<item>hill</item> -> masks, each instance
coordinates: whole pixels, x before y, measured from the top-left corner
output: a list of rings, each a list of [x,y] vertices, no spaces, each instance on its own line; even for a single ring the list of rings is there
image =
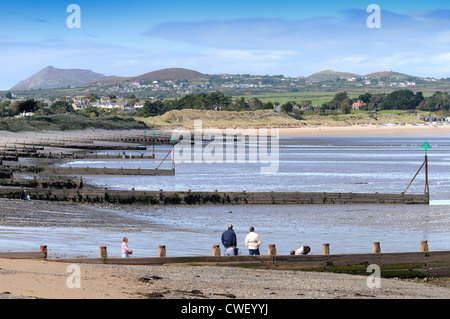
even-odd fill
[[[11,89],[12,91],[21,90],[46,89],[61,88],[71,86],[76,86],[99,79],[103,78],[106,76],[89,70],[77,69],[60,69],[48,66],[25,80],[18,83]]]
[[[209,79],[207,75],[192,70],[180,68],[171,68],[167,69],[164,69],[147,73],[136,77],[131,80],[136,81],[145,81],[149,82],[154,81],[161,81],[170,80],[174,81],[181,80],[190,80],[188,81],[204,80]]]
[[[191,81],[204,80],[208,79],[208,76],[199,72],[187,69],[179,68],[166,68],[168,69],[163,69],[146,73],[138,76],[132,77],[109,77],[101,79],[94,82],[107,85],[112,84],[116,84],[128,82],[138,82],[169,81],[167,80],[176,81],[182,81],[186,80]]]
[[[389,71],[383,71],[379,72],[376,72],[368,74],[365,77],[374,79],[379,78],[387,78],[385,77],[392,78],[402,79],[407,78],[414,78],[414,76],[409,75],[397,72]]]
[[[334,80],[338,78],[349,78],[356,77],[354,78],[362,77],[361,75],[352,73],[344,72],[339,72],[331,70],[325,70],[313,74],[307,77],[306,78],[307,81],[318,82]]]

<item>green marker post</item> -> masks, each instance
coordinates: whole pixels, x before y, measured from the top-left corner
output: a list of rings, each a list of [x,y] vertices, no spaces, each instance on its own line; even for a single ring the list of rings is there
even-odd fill
[[[427,150],[432,148],[430,144],[426,141],[425,141],[420,148],[425,150],[425,187],[425,193],[428,194],[429,192],[428,175],[428,163],[427,154]]]
[[[428,167],[427,150],[432,148],[430,144],[428,142],[424,142],[420,148],[425,150],[425,159],[421,166],[409,184],[405,190],[402,194],[406,193],[406,192],[416,177],[425,165],[425,194],[429,194],[428,175]]]

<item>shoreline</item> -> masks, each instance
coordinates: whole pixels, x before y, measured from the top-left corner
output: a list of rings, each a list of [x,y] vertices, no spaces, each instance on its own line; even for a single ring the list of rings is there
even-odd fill
[[[261,134],[262,130],[267,130],[267,134],[274,134],[273,130],[278,130],[279,137],[335,137],[343,136],[366,137],[371,135],[376,136],[416,136],[434,134],[450,134],[450,125],[431,126],[427,125],[409,125],[346,125],[340,126],[318,125],[310,125],[298,127],[277,127],[267,126],[239,127],[226,128],[206,127],[201,127],[202,132],[208,135],[213,135],[220,131],[222,135],[226,135],[228,129],[232,133],[242,130],[244,135],[257,135]],[[187,130],[193,135],[194,134],[194,128],[175,128],[165,128],[163,131],[169,134],[177,129],[181,132]],[[195,132],[201,132],[198,128]]]
[[[262,129],[267,129],[268,135],[272,129],[278,129],[279,137],[302,137],[325,136],[366,136],[370,135],[383,136],[398,136],[432,134],[450,134],[450,125],[444,125],[436,126],[424,125],[418,126],[410,125],[358,125],[338,126],[316,125],[297,127],[267,127],[259,126],[230,128],[237,130],[250,130],[254,129],[257,132]],[[92,139],[106,137],[114,137],[123,136],[130,137],[138,135],[143,135],[144,130],[116,130],[94,129],[84,129],[86,130],[64,131],[50,131],[34,132],[30,131],[22,132],[18,132],[0,131],[0,144],[31,142],[34,140],[49,139],[87,139]],[[155,129],[162,132],[169,133],[181,128],[178,127],[170,128],[166,127]],[[203,131],[214,130],[218,129],[225,134],[227,128],[202,127]]]
[[[378,126],[368,125],[355,125],[351,126],[319,126],[296,128],[279,128],[280,136],[286,137],[321,136],[336,136],[349,135],[358,136],[377,135],[382,136],[391,135],[398,136],[399,134],[404,135],[437,134],[450,134],[450,125],[434,126],[422,126],[406,125],[402,126],[400,125],[392,126],[388,125],[384,126],[376,125]]]

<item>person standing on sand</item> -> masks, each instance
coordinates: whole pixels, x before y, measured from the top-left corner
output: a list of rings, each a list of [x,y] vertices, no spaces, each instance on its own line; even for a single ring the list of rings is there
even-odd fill
[[[25,200],[26,196],[26,190],[21,187],[20,198],[20,200]]]
[[[233,229],[233,227],[230,223],[230,225],[228,225],[228,229],[224,232],[223,233],[221,239],[222,243],[226,250],[232,247],[237,247],[237,240],[236,235]]]
[[[27,189],[22,189],[20,196],[20,199],[23,200],[31,200],[30,196],[27,192]]]
[[[128,238],[124,237],[123,240],[123,242],[121,248],[122,254],[122,258],[129,258],[132,253],[132,249],[131,251],[128,247]]]
[[[245,239],[245,245],[248,247],[249,251],[249,255],[260,255],[259,246],[260,248],[261,242],[259,236],[255,231],[254,227],[250,227],[250,231],[247,235]]]

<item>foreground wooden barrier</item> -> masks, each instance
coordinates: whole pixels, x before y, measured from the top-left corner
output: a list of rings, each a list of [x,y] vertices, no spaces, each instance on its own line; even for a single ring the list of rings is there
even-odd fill
[[[220,266],[241,267],[255,269],[293,270],[304,271],[320,271],[359,274],[367,274],[367,266],[372,265],[378,265],[384,277],[421,277],[425,276],[450,277],[450,251],[434,251],[430,252],[381,253],[357,254],[313,255],[265,255],[211,256],[169,257],[165,256],[142,258],[137,257],[125,258],[85,258],[63,259],[48,259],[49,261],[71,263],[135,265],[206,266]]]
[[[198,266],[225,266],[251,268],[310,271],[318,271],[337,272],[357,274],[367,274],[367,266],[372,265],[380,266],[382,277],[406,277],[441,276],[450,277],[450,251],[428,251],[427,242],[423,241],[419,252],[385,253],[377,252],[362,254],[329,254],[329,250],[325,249],[321,255],[277,255],[273,244],[269,245],[268,255],[258,255],[220,256],[220,245],[213,245],[213,251],[211,256],[166,257],[165,245],[158,246],[158,257],[147,257],[113,258],[107,257],[107,246],[100,246],[99,258],[47,258],[47,246],[41,246],[39,252],[0,252],[0,259],[40,259],[52,262],[57,262],[83,264],[149,265]],[[328,244],[323,246],[329,248]]]
[[[41,245],[40,247],[40,251],[38,252],[0,252],[0,259],[46,259],[47,257],[47,246],[45,245]]]

